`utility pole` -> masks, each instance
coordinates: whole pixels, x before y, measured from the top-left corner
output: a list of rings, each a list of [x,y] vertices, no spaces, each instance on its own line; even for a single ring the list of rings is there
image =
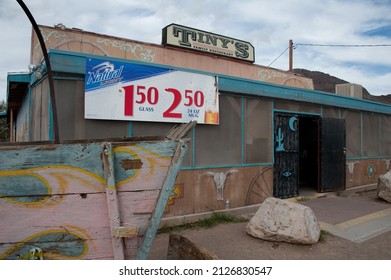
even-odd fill
[[[289,71],[292,72],[293,68],[293,42],[291,38],[289,41]]]

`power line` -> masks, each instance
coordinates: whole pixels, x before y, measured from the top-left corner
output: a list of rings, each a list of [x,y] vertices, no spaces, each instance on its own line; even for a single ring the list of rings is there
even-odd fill
[[[296,49],[299,46],[319,47],[353,47],[357,48],[368,47],[391,47],[391,44],[324,44],[304,43],[294,43],[296,44],[292,44],[292,49]],[[290,47],[287,47],[278,57],[271,62],[268,66],[269,67],[281,57]]]
[[[295,46],[303,46],[322,47],[391,47],[391,44],[321,44],[303,43],[296,43]]]
[[[287,47],[279,56],[270,63],[267,67],[269,67],[283,55],[290,47]]]

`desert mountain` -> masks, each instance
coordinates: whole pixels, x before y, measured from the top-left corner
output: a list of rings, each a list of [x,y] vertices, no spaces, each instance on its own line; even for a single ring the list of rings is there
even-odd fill
[[[350,83],[349,82],[341,79],[322,72],[316,71],[312,71],[304,69],[293,69],[293,72],[300,75],[304,77],[311,78],[314,84],[314,89],[317,90],[333,93],[335,93],[335,86],[338,84]],[[363,99],[371,100],[378,102],[391,104],[391,94],[378,96],[371,95],[363,86]]]

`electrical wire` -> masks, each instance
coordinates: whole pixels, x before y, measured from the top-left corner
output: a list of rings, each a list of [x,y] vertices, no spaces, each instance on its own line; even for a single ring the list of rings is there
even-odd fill
[[[305,43],[296,43],[292,45],[292,48],[295,49],[299,46],[319,47],[391,47],[391,44],[323,44]],[[290,47],[287,47],[278,57],[271,62],[268,66],[269,67],[281,57]]]
[[[321,44],[303,43],[297,43],[294,45],[299,46],[304,46],[321,47],[391,47],[391,44]]]
[[[290,47],[287,47],[278,57],[271,62],[268,66],[269,67],[283,55]]]

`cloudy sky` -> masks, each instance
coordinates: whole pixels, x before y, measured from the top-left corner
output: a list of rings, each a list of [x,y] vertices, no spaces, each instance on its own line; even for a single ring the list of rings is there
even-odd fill
[[[288,69],[288,43],[291,38],[296,46],[294,51],[293,67],[324,72],[353,83],[361,84],[368,89],[371,94],[378,95],[391,93],[391,0],[278,0],[274,1],[266,0],[199,0],[195,1],[185,0],[112,0],[108,1],[98,0],[24,0],[38,24],[51,26],[61,23],[68,27],[75,27],[89,31],[152,43],[161,44],[161,29],[171,23],[179,24],[251,42],[255,48],[255,64],[269,66],[284,70]],[[16,0],[0,0],[0,100],[5,99],[7,71],[27,70],[30,54],[31,24]],[[310,46],[306,44],[327,45],[360,45],[355,47]],[[377,46],[363,47],[361,45],[389,45],[384,47]]]

